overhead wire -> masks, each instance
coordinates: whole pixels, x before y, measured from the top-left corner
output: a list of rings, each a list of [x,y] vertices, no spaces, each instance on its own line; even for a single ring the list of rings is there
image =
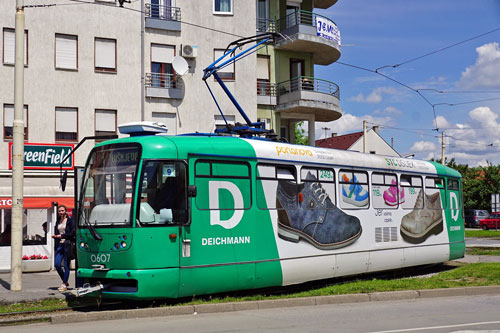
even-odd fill
[[[394,65],[388,65],[382,66],[376,69],[376,71],[377,71],[384,68],[396,68],[408,63],[418,60],[423,58],[443,51],[470,41],[498,31],[500,31],[500,28],[497,28],[484,33],[483,33],[456,43],[443,47],[437,50],[432,51],[423,55],[410,59]]]

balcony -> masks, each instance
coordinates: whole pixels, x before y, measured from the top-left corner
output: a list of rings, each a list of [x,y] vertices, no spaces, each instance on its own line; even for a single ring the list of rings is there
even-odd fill
[[[297,52],[303,52],[312,53],[314,63],[321,65],[328,65],[338,60],[341,54],[341,43],[340,32],[336,24],[331,20],[326,17],[311,12],[300,10],[286,16],[276,21],[274,25],[269,24],[268,29],[275,29],[286,37],[277,40],[276,49]],[[258,29],[263,27],[256,26]]]
[[[146,97],[155,98],[178,99],[182,99],[183,97],[182,85],[181,81],[176,79],[176,76],[172,74],[154,73],[146,73],[145,81],[146,93]]]
[[[325,80],[309,77],[302,76],[283,82],[277,84],[278,103],[276,110],[284,114],[289,113],[314,114],[316,121],[326,122],[335,120],[341,117],[342,113],[339,103],[340,96],[339,91],[339,87],[334,83]]]
[[[165,30],[174,31],[181,31],[181,12],[180,8],[153,4],[145,4],[145,27],[149,28]]]
[[[276,105],[277,103],[276,84],[274,83],[270,83],[269,80],[261,79],[257,79],[257,104],[264,105]]]
[[[317,8],[326,9],[330,7],[335,4],[338,0],[315,0],[314,3],[314,7]]]

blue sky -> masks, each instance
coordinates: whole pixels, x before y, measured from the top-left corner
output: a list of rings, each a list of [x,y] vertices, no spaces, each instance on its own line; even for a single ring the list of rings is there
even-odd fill
[[[316,66],[314,76],[337,83],[340,87],[341,103],[343,117],[333,122],[316,124],[316,138],[324,138],[325,132],[321,127],[329,127],[328,136],[332,133],[344,134],[362,130],[363,118],[371,125],[381,125],[381,136],[389,143],[394,139],[394,148],[401,154],[415,153],[417,159],[441,158],[441,132],[433,131],[436,127],[445,131],[446,157],[454,157],[458,163],[466,163],[471,166],[484,165],[487,161],[497,165],[500,160],[500,29],[494,32],[440,52],[395,68],[384,68],[380,72],[415,89],[434,89],[450,93],[441,94],[427,90],[421,91],[431,104],[448,103],[460,105],[435,105],[435,115],[432,106],[416,93],[376,74],[336,63],[326,66]],[[500,0],[410,0],[340,0],[328,10],[315,10],[336,22],[340,30],[342,39],[342,54],[339,61],[373,70],[381,66],[397,64],[496,29],[500,28]]]

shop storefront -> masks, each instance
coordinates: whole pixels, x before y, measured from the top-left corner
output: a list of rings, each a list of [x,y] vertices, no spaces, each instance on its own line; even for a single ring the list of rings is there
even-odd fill
[[[52,237],[57,216],[57,206],[65,204],[70,214],[74,206],[74,192],[72,179],[68,179],[68,185],[64,193],[59,187],[59,164],[62,160],[72,149],[73,145],[31,144],[26,143],[25,148],[25,166],[23,188],[23,251],[23,271],[37,271],[50,270],[53,266],[53,242]],[[12,201],[11,197],[12,183],[11,163],[8,170],[0,170],[0,271],[9,271],[11,263],[11,215]],[[64,169],[73,170],[73,158],[69,157]],[[9,162],[11,161],[11,149],[9,149]]]

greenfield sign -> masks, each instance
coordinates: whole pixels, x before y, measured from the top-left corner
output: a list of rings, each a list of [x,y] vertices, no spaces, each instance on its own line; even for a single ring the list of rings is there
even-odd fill
[[[54,144],[32,143],[24,143],[24,169],[60,169],[60,164],[65,157],[70,153],[74,146],[70,144]],[[63,169],[68,170],[74,168],[74,163],[73,154],[63,163]],[[9,144],[9,168],[12,169],[12,141]]]

